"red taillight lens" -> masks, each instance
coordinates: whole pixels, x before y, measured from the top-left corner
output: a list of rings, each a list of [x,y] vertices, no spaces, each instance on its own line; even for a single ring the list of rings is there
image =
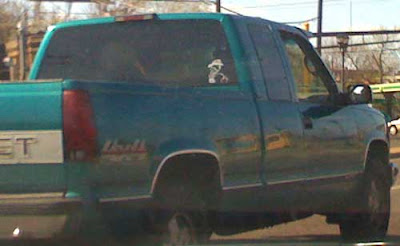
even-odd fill
[[[93,110],[91,106],[89,94],[83,90],[66,90],[63,94],[63,120],[65,155],[67,160],[78,161],[89,161],[95,159],[97,152],[97,131],[95,126]]]
[[[136,21],[140,21],[149,20],[155,19],[156,15],[154,14],[142,14],[144,15],[139,15],[123,16],[119,16],[115,17],[115,21],[118,22]]]

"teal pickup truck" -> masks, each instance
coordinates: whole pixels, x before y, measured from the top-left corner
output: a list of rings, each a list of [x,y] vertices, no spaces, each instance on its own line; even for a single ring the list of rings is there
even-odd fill
[[[389,164],[389,144],[386,124],[382,114],[369,106],[372,90],[366,85],[355,86],[349,93],[340,93],[332,77],[302,30],[258,18],[208,13],[204,14],[156,14],[101,18],[63,23],[50,27],[40,47],[28,81],[0,84],[0,237],[5,238],[60,238],[111,234],[119,237],[148,237],[169,245],[183,245],[205,242],[212,233],[225,235],[271,226],[317,214],[326,215],[328,223],[337,223],[345,240],[381,240],[386,234],[390,213],[390,188],[394,181],[394,165]]]

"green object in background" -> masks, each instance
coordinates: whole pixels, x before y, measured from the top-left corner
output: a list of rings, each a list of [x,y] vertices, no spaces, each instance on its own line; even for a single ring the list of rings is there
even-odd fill
[[[382,112],[385,116],[386,121],[389,122],[392,120],[398,119],[400,115],[400,83],[391,83],[389,84],[376,84],[370,86],[373,92],[373,106]]]

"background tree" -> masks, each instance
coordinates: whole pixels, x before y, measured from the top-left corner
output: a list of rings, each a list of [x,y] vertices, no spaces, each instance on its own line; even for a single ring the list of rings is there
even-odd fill
[[[27,6],[22,1],[12,0],[0,0],[0,43],[4,43],[17,35],[17,24],[21,19]]]
[[[135,0],[94,0],[98,4],[90,6],[89,10],[94,16],[117,15],[139,14],[142,13],[163,13],[186,12],[209,12],[213,5],[204,1],[195,1],[191,2],[185,1],[157,1]]]
[[[395,40],[400,40],[400,35],[369,35],[371,36],[359,37],[351,37],[350,44],[357,44],[364,43],[367,45],[357,46],[349,46],[345,54],[346,81],[352,83],[357,83],[364,82],[375,83],[394,82],[393,75],[399,74],[400,66],[400,58],[396,53],[400,47],[400,42],[392,42]],[[336,74],[340,74],[341,66],[341,53],[338,47],[334,49],[327,49],[323,50],[323,58],[326,62]],[[323,46],[335,46],[336,42],[335,38],[325,38],[323,41]],[[392,80],[388,81],[389,76],[392,76]],[[372,45],[367,43],[377,43]]]
[[[353,67],[357,70],[374,71],[375,82],[382,83],[387,82],[385,77],[396,74],[400,68],[399,56],[398,58],[395,52],[399,47],[399,43],[392,43],[393,40],[400,40],[400,35],[374,35],[363,38],[359,38],[358,43],[378,43],[373,45],[359,46],[350,48],[349,52],[347,57]]]
[[[0,43],[3,43],[16,37],[17,31],[16,27],[18,22],[21,21],[23,14],[27,12],[28,18],[28,25],[30,34],[46,30],[47,26],[58,22],[67,20],[99,16],[118,15],[124,15],[144,13],[157,13],[180,12],[208,12],[212,10],[213,5],[204,1],[195,1],[191,2],[185,1],[158,1],[136,0],[93,0],[93,4],[90,4],[88,8],[82,11],[88,14],[76,16],[71,11],[73,4],[51,4],[52,11],[47,5],[46,9],[43,3],[38,2],[34,3],[23,0],[0,0]]]

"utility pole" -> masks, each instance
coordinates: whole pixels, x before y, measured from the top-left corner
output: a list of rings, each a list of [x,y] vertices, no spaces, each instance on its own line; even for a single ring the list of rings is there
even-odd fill
[[[220,13],[221,11],[221,0],[216,0],[216,12]]]
[[[34,7],[34,20],[33,20],[35,24],[38,24],[41,20],[41,6],[42,2],[35,2]]]
[[[71,15],[72,6],[73,2],[68,2],[67,4],[66,2],[67,8],[67,14],[65,16],[65,20],[69,20],[69,19]]]
[[[350,0],[350,30],[352,30],[353,22],[352,9],[353,9],[352,6],[352,0]]]
[[[341,76],[342,92],[345,92],[346,87],[345,86],[346,82],[345,77],[345,54],[349,44],[349,36],[345,35],[341,34],[343,35],[338,35],[336,39],[341,51],[342,55],[342,65]]]
[[[25,78],[27,66],[26,68],[26,39],[27,29],[26,31],[27,25],[27,10],[24,10],[21,21],[19,22],[17,26],[18,30],[18,39],[19,45],[18,43],[19,51],[19,78],[20,80],[24,80]]]
[[[319,54],[321,54],[322,40],[322,35],[321,37],[322,32],[322,28],[323,10],[323,0],[319,0],[318,3],[318,19],[317,36],[317,50]]]

